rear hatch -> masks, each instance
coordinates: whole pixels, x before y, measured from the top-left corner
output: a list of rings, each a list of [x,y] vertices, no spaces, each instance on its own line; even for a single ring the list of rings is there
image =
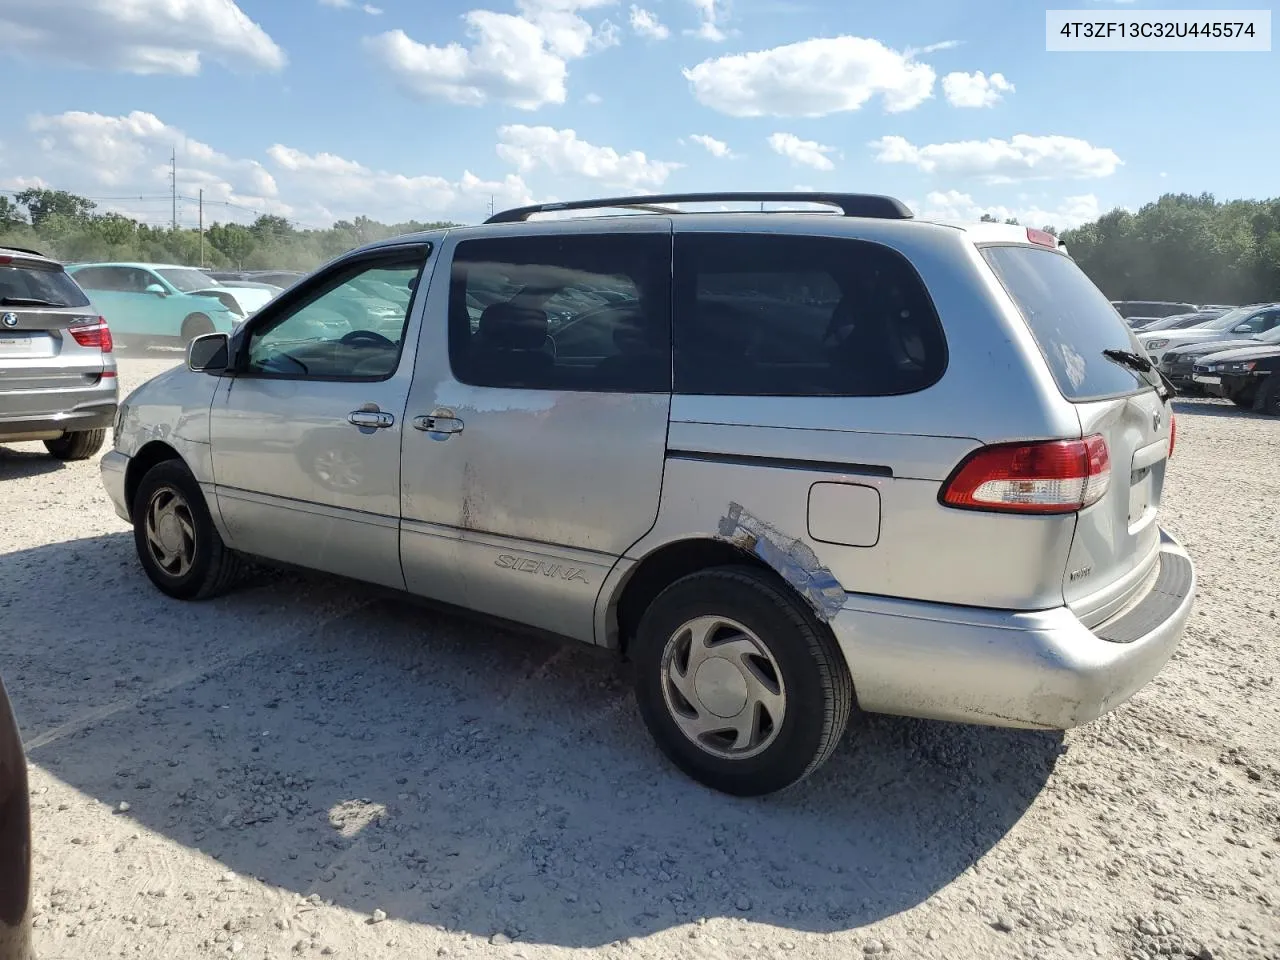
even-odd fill
[[[58,264],[44,260],[5,254],[0,255],[0,398],[0,414],[19,417],[53,412],[47,392],[91,386],[105,375],[114,375],[109,331],[81,289]]]
[[[1157,521],[1174,418],[1159,374],[1149,369],[1138,340],[1104,296],[1072,260],[1052,250],[1025,245],[989,245],[981,251],[1022,314],[1063,397],[1072,404],[1078,416],[1082,437],[1100,436],[1105,440],[1110,464],[1109,484],[1101,498],[1078,512],[1072,545],[1063,575],[1063,597],[1079,618],[1091,626],[1114,614],[1139,595],[1155,575],[1160,537]]]

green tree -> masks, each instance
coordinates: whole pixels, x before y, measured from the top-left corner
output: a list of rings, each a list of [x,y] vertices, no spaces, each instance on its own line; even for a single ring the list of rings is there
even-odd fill
[[[0,229],[18,227],[27,223],[26,215],[23,210],[6,196],[0,195]]]
[[[32,225],[38,228],[51,217],[60,216],[72,221],[86,221],[97,206],[92,201],[74,194],[64,191],[39,188],[30,188],[15,194],[15,201],[27,209]]]

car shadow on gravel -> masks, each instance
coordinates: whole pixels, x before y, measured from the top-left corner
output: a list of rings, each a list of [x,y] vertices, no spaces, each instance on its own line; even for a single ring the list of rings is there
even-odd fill
[[[42,446],[34,449],[15,449],[12,445],[0,444],[0,481],[33,477],[56,472],[66,467],[63,462],[47,454]]]
[[[168,601],[151,588],[136,565],[127,533],[54,544],[0,557],[0,658],[33,763],[133,819],[142,826],[273,885],[371,915],[375,908],[411,922],[570,947],[598,946],[708,917],[731,916],[812,932],[844,931],[905,910],[928,898],[984,855],[1028,809],[1063,750],[1061,736],[884,718],[866,717],[826,766],[801,786],[769,798],[745,801],[709,792],[675,772],[649,742],[617,663],[604,652],[507,633],[326,578],[273,573],[227,597],[196,605]]]
[[[1239,419],[1244,418],[1267,419],[1264,415],[1240,407],[1229,401],[1206,398],[1198,399],[1176,398],[1172,404],[1174,412],[1179,415],[1187,415]]]

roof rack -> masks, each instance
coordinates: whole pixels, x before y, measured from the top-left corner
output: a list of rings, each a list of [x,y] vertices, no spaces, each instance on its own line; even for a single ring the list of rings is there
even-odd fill
[[[674,203],[709,202],[782,202],[787,203],[800,202],[824,204],[838,208],[843,216],[882,219],[912,219],[913,212],[898,199],[881,195],[820,192],[723,192],[649,195],[577,201],[553,202],[508,209],[490,216],[485,222],[489,224],[524,222],[536,213],[596,209],[630,209],[654,213],[675,214],[684,212],[666,205]]]
[[[4,244],[0,244],[0,249],[8,250],[15,252],[28,254],[47,259],[46,255],[39,251],[33,249],[14,246]]]

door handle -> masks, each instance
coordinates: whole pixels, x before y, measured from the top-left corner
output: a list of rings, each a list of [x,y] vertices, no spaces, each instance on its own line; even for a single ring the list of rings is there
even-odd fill
[[[422,415],[414,418],[411,423],[415,429],[434,434],[454,434],[461,433],[465,427],[462,420],[456,417],[432,415]]]
[[[359,427],[368,428],[386,428],[394,425],[395,419],[391,413],[382,411],[362,409],[350,412],[347,418],[350,423]]]

